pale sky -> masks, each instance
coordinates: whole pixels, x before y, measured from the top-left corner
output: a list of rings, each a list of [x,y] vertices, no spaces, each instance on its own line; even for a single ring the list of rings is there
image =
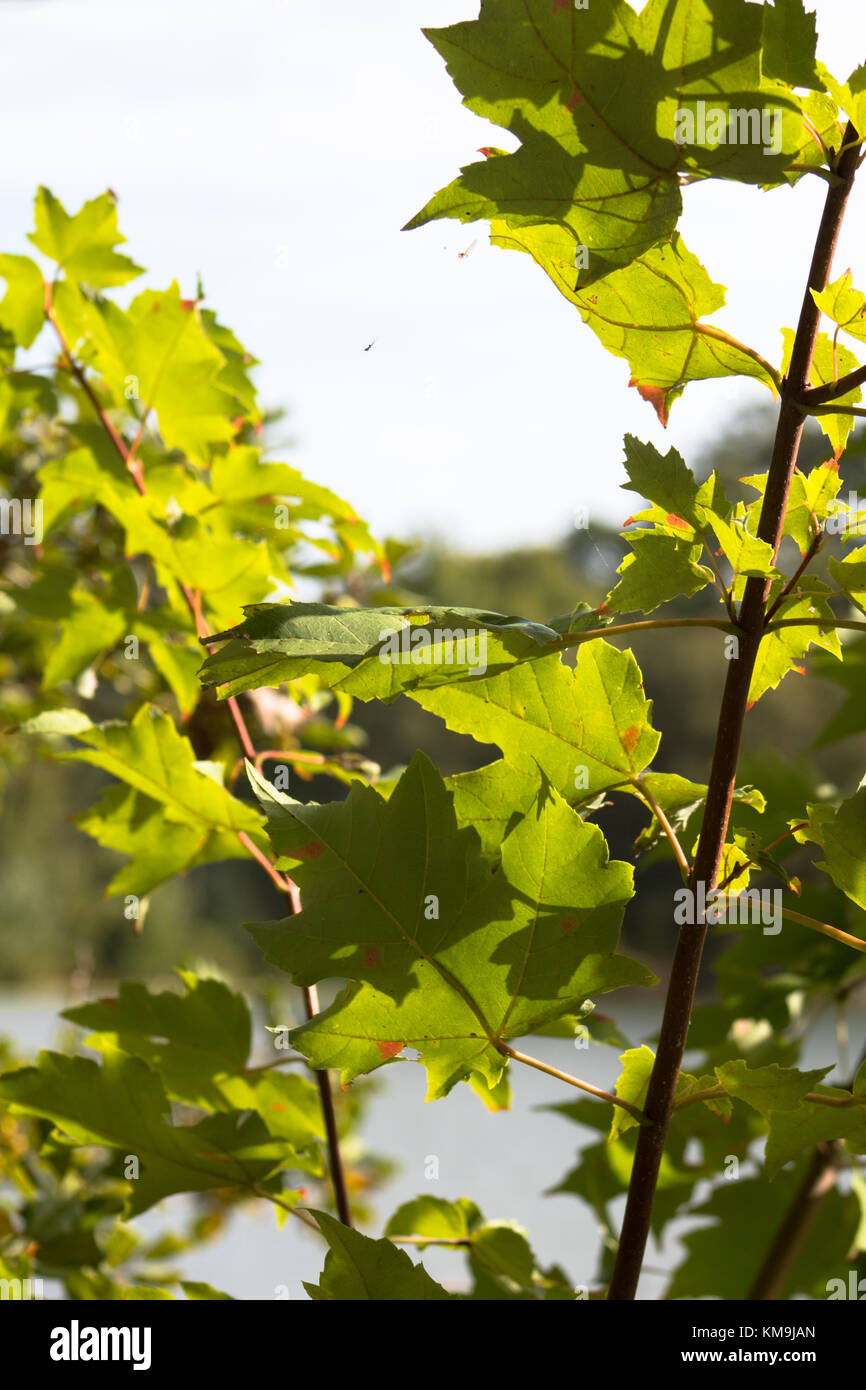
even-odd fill
[[[665,448],[674,443],[689,460],[744,407],[771,397],[757,384],[740,380],[691,384],[665,431],[628,383],[627,364],[610,356],[530,258],[489,247],[485,224],[441,223],[407,234],[400,227],[486,143],[514,147],[513,138],[464,109],[438,55],[419,30],[477,16],[477,0],[127,0],[106,4],[69,0],[3,0],[0,4],[0,251],[25,250],[35,186],[46,182],[70,209],[111,186],[131,252],[155,287],[177,276],[188,294],[201,270],[209,303],[263,362],[258,378],[264,402],[289,408],[296,446],[287,457],[313,478],[345,494],[381,535],[437,535],[476,550],[558,538],[580,508],[619,523],[633,510],[622,483],[622,434],[628,430]],[[721,182],[685,190],[684,238],[715,279],[729,286],[728,305],[714,320],[777,363],[780,325],[796,322],[826,185],[809,177],[794,191],[761,192]],[[842,80],[866,57],[866,9],[861,0],[816,0],[822,58]],[[866,287],[866,186],[855,194],[836,264]]]

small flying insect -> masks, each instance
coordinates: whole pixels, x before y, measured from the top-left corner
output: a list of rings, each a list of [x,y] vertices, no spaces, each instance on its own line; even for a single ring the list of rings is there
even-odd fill
[[[458,253],[458,259],[466,259],[470,253],[477,244],[477,238],[463,251]]]
[[[374,346],[376,340],[374,338],[362,351],[367,352]]]

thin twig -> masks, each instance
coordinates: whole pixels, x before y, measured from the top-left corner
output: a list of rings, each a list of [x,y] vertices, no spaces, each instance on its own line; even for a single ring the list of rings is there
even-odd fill
[[[259,1197],[269,1201],[281,1208],[300,1221],[318,1234],[322,1234],[321,1229],[313,1217],[302,1208],[295,1207],[273,1194],[268,1192],[257,1185],[251,1184],[251,1190]]]
[[[817,554],[823,544],[824,538],[823,532],[819,532],[813,539],[802,557],[801,562],[796,571],[787,582],[774,602],[770,607],[765,616],[765,627],[793,590],[811,561]]]
[[[788,908],[782,908],[783,917],[809,928],[835,940],[861,953],[866,954],[866,940],[861,939],[823,922]]]
[[[522,1053],[501,1041],[498,1045],[498,1050],[511,1059],[552,1076],[566,1083],[625,1110],[640,1124],[646,1124],[646,1116],[639,1108],[612,1093],[592,1085],[540,1060]]]
[[[814,416],[837,415],[847,415],[866,418],[866,407],[860,407],[852,405],[829,405],[802,407],[806,414]]]
[[[732,595],[725,584],[710,543],[704,536],[703,541],[703,548],[708,558],[716,577],[715,585],[725,606],[732,623],[736,624],[736,615],[734,611]]]
[[[806,406],[819,405],[832,401],[854,389],[866,382],[866,365],[859,367],[836,381],[804,391],[799,398],[799,403]]]
[[[688,882],[690,867],[688,860],[668,819],[657,800],[641,777],[632,778],[633,784],[656,817],[669,842],[682,874],[684,882]]]
[[[544,651],[563,650],[597,638],[618,637],[634,632],[670,629],[703,627],[715,629],[734,634],[739,631],[738,625],[733,622],[721,619],[701,618],[673,618],[671,619],[645,620],[602,626],[585,631],[567,633],[558,639],[545,645]]]

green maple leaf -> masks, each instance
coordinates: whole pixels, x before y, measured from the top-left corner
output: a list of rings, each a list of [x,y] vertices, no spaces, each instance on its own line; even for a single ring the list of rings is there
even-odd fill
[[[137,614],[127,630],[147,645],[152,662],[176,697],[182,718],[186,719],[192,714],[202,695],[197,673],[201,663],[201,649],[192,635],[181,641],[168,641],[168,634],[176,632],[179,624],[175,613],[162,614],[158,609],[143,616]]]
[[[170,1098],[201,1109],[217,1111],[255,1111],[271,1133],[305,1149],[323,1134],[317,1088],[303,1076],[272,1071],[246,1075],[251,1039],[251,1017],[245,1000],[222,983],[180,970],[185,993],[150,993],[142,983],[122,982],[117,998],[105,998],[66,1010],[61,1016],[93,1032],[86,1043],[102,1052],[121,1051],[141,1058],[161,1079]],[[310,1167],[308,1159],[298,1166]]]
[[[661,422],[666,425],[672,405],[691,381],[734,375],[753,377],[776,393],[779,377],[770,365],[723,330],[702,320],[724,304],[724,287],[712,282],[705,269],[675,233],[668,241],[649,250],[624,269],[613,272],[597,284],[569,295],[587,323],[610,353],[628,360],[632,384],[653,406]]]
[[[655,1060],[655,1056],[649,1047],[642,1045],[641,1047],[627,1050],[620,1058],[623,1068],[615,1086],[616,1095],[640,1109],[643,1108]],[[610,1142],[618,1139],[621,1134],[638,1123],[636,1119],[621,1107],[613,1107],[609,1137]]]
[[[626,469],[630,480],[622,487],[639,493],[650,501],[650,507],[630,517],[627,524],[641,522],[647,529],[621,533],[633,545],[619,569],[621,581],[606,598],[603,609],[649,612],[675,596],[695,594],[713,580],[713,569],[699,562],[705,547],[711,556],[718,543],[731,569],[733,588],[743,575],[777,576],[771,547],[749,531],[745,522],[755,520],[741,504],[732,507],[715,472],[700,486],[675,449],[662,456],[652,445],[625,435]]]
[[[859,1154],[866,1152],[866,1111],[863,1106],[830,1107],[817,1103],[804,1102],[795,1107],[782,1110],[770,1110],[767,1116],[769,1127],[765,1156],[765,1166],[768,1179],[774,1180],[786,1163],[806,1150],[813,1150],[818,1144],[843,1139],[850,1153]],[[842,1100],[850,1099],[850,1093],[838,1088],[824,1087],[818,1093]]]
[[[429,762],[419,753],[386,803],[372,789],[355,786],[340,805],[303,806],[281,798],[257,778],[258,791],[270,807],[269,832],[281,865],[290,865],[303,895],[304,910],[298,921],[249,927],[268,959],[302,983],[340,975],[356,982],[328,1009],[292,1034],[293,1042],[316,1066],[339,1065],[345,1080],[390,1060],[408,1046],[417,1047],[430,1074],[430,1097],[444,1094],[460,1079],[476,1072],[492,1087],[499,1083],[506,1059],[496,1044],[581,1007],[587,996],[628,983],[648,983],[653,977],[635,963],[614,955],[623,909],[631,894],[631,872],[625,864],[609,862],[602,832],[581,820],[552,789],[543,791],[532,814],[519,822],[503,843],[500,868],[492,875],[473,830],[458,827],[449,793]]]
[[[70,596],[70,611],[64,618],[57,642],[52,646],[43,670],[42,687],[47,691],[66,681],[73,681],[97,657],[111,650],[127,630],[127,614],[101,596],[79,589]]]
[[[727,521],[712,513],[708,517],[709,525],[720,543],[723,552],[733,571],[735,586],[741,577],[753,575],[765,578],[780,578],[780,572],[774,567],[772,546],[751,533],[745,523],[745,510],[740,503],[731,519]]]
[[[662,456],[652,445],[625,435],[625,465],[630,481],[622,486],[647,498],[652,505],[629,518],[628,524],[641,522],[653,529],[621,534],[638,548],[634,582],[629,582],[626,598],[640,598],[639,578],[646,572],[645,597],[649,603],[665,588],[664,559],[668,555],[671,566],[670,584],[696,585],[692,593],[713,579],[712,569],[696,564],[704,546],[711,551],[718,545],[732,572],[732,584],[735,589],[743,576],[778,577],[771,546],[757,538],[749,527],[757,528],[757,514],[742,504],[732,506],[715,471],[700,486],[675,449]],[[629,571],[628,556],[622,571]],[[646,546],[646,537],[652,538],[652,545]]]
[[[116,199],[110,191],[84,203],[79,211],[71,216],[47,188],[41,186],[37,192],[34,211],[35,231],[27,236],[34,246],[62,269],[70,280],[83,282],[97,289],[122,285],[142,274],[142,268],[113,248],[126,241],[117,228]]]
[[[540,769],[555,787],[571,801],[578,786],[587,795],[633,780],[651,763],[661,739],[650,723],[652,706],[644,694],[639,669],[631,651],[619,651],[600,638],[578,646],[576,666],[571,670],[554,654],[490,677],[461,685],[411,691],[412,698],[445,721],[455,732],[468,733],[482,743],[497,743],[510,766],[529,773]]]
[[[442,1240],[467,1240],[484,1219],[475,1203],[466,1198],[461,1198],[455,1201],[424,1194],[401,1204],[389,1219],[385,1228],[385,1236],[417,1235],[429,1237],[431,1241]]]
[[[819,1082],[832,1070],[832,1066],[806,1071],[781,1067],[776,1064],[755,1068],[749,1067],[746,1061],[739,1059],[714,1068],[719,1083],[736,1099],[741,1099],[766,1118],[771,1111],[795,1109],[808,1092],[814,1091]]]
[[[862,134],[866,127],[866,64],[861,65],[853,71],[846,83],[841,83],[830,74],[823,64],[818,64],[818,71],[830,94],[842,110],[847,114],[858,133]]]
[[[155,411],[165,447],[181,449],[193,462],[209,463],[214,445],[230,443],[236,433],[231,418],[234,400],[221,379],[226,360],[204,330],[196,304],[182,298],[176,281],[165,291],[143,291],[125,311],[109,301],[89,306],[83,320],[85,334],[78,351],[100,373],[118,405],[125,405],[131,390],[144,413]]]
[[[856,339],[866,342],[866,295],[853,287],[852,273],[849,268],[835,281],[830,283],[824,291],[811,290],[812,296],[819,309],[836,323],[840,329]]]
[[[313,1301],[393,1301],[450,1300],[456,1297],[432,1279],[422,1265],[413,1263],[408,1254],[386,1239],[375,1239],[348,1228],[323,1211],[312,1211],[330,1248],[318,1284],[304,1282],[304,1287]]]
[[[142,553],[150,555],[163,573],[174,575],[177,562],[172,540],[165,526],[164,515],[160,524],[154,498],[140,496],[119,459],[98,455],[87,447],[75,450],[59,459],[49,461],[39,470],[40,494],[43,504],[43,525],[46,536],[69,517],[95,503],[104,506],[125,529],[127,555]]]
[[[806,476],[798,469],[794,470],[786,508],[783,536],[791,536],[804,555],[829,516],[836,513],[838,506],[834,501],[841,485],[841,478],[836,463],[830,460],[815,466]],[[752,475],[741,480],[744,484],[755,489],[761,496],[747,508],[747,525],[754,534],[757,527],[768,475]]]
[[[420,605],[415,608],[356,608],[314,603],[248,605],[246,620],[238,627],[214,635],[208,642],[228,640],[227,646],[207,659],[200,673],[204,684],[225,684],[229,693],[315,674],[331,689],[366,700],[374,698],[388,701],[417,687],[477,679],[480,673],[507,668],[517,661],[537,658],[548,644],[560,641],[559,630],[524,619],[471,608],[446,608]],[[585,610],[584,626],[603,626],[605,622]]]
[[[9,438],[18,424],[26,417],[32,415],[47,415],[56,416],[58,408],[57,396],[51,382],[35,374],[22,370],[8,375],[0,374],[0,434]],[[5,360],[3,348],[3,326],[0,322],[0,364]]]
[[[174,1127],[169,1123],[170,1102],[158,1077],[141,1059],[108,1049],[101,1066],[87,1059],[42,1051],[37,1066],[21,1068],[0,1077],[0,1096],[14,1112],[46,1117],[79,1145],[104,1145],[139,1159],[140,1171],[127,1197],[126,1216],[135,1216],[171,1194],[237,1186],[249,1190],[294,1161],[294,1151],[284,1140],[271,1137],[259,1115],[222,1114],[210,1116],[194,1125]]]
[[[556,1289],[560,1297],[575,1297],[562,1280],[552,1280],[538,1269],[536,1260],[524,1230],[512,1222],[486,1222],[475,1204],[464,1197],[455,1202],[425,1195],[403,1203],[388,1221],[385,1230],[386,1237],[419,1236],[452,1243],[461,1242],[454,1248],[468,1257],[470,1271],[476,1275],[475,1287],[469,1297],[478,1299],[520,1297],[538,1298],[541,1290]]]
[[[633,549],[624,558],[618,570],[620,581],[605,598],[605,609],[614,612],[650,612],[679,595],[689,597],[705,588],[712,579],[712,572],[698,563],[703,549],[702,543],[695,544],[651,531],[628,534]]]
[[[0,325],[12,334],[17,344],[25,348],[31,346],[41,330],[45,321],[44,313],[45,287],[42,275],[37,265],[26,256],[0,254],[0,276],[6,283],[6,292],[0,303]]]
[[[833,383],[859,367],[859,362],[851,351],[824,333],[819,333],[813,358],[810,385],[816,387]],[[855,416],[846,414],[815,415],[819,426],[830,442],[834,452],[834,458],[838,461],[845,449],[848,438],[854,428]],[[786,328],[782,330],[784,342],[783,373],[789,369],[796,335],[793,330]],[[833,400],[834,405],[856,404],[863,398],[860,386],[856,388]]]
[[[483,767],[446,778],[445,784],[453,795],[455,814],[459,825],[471,825],[479,836],[483,853],[496,857],[507,832],[519,818],[529,812],[538,795],[538,769],[516,768],[503,758]]]
[[[690,0],[671,0],[647,6],[639,16],[621,0],[575,15],[570,6],[541,0],[484,0],[478,20],[424,32],[443,57],[470,110],[510,130],[522,143],[514,154],[489,149],[487,163],[468,166],[407,225],[412,229],[436,217],[490,218],[496,244],[522,244],[542,263],[556,256],[575,285],[575,249],[587,250],[587,284],[636,258],[673,231],[681,209],[680,171],[767,184],[781,181],[798,148],[806,144],[799,101],[781,83],[763,84],[761,69],[761,9],[725,3],[723,15],[713,15]],[[775,156],[749,143],[681,144],[677,113],[707,96],[708,83],[727,124],[729,109],[782,110],[782,152]]]
[[[750,683],[749,700],[750,709],[768,690],[776,688],[784,677],[792,671],[805,675],[805,667],[800,663],[811,647],[816,646],[830,653],[838,660],[842,661],[842,648],[835,625],[836,618],[824,595],[830,592],[828,586],[818,579],[807,579],[800,584],[790,599],[786,599],[775,615],[776,619],[808,618],[827,621],[825,630],[818,626],[798,626],[777,628],[766,633],[762,639]],[[777,581],[771,590],[771,599],[775,597],[781,586]]]
[[[828,563],[828,570],[841,589],[861,611],[866,612],[866,546],[862,546],[846,555],[841,562],[831,557]]]
[[[764,1177],[720,1184],[704,1204],[690,1210],[689,1215],[714,1218],[713,1224],[691,1232],[682,1239],[688,1256],[675,1272],[665,1295],[667,1299],[694,1299],[706,1297],[727,1300],[745,1300],[804,1178],[804,1170],[801,1166],[768,1185]],[[859,1217],[855,1196],[842,1197],[834,1188],[828,1194],[779,1295],[785,1300],[800,1292],[814,1298],[826,1298],[827,1271],[844,1270]],[[731,1240],[732,1229],[738,1232],[736,1241]]]
[[[671,535],[692,539],[707,530],[709,514],[716,512],[724,519],[730,515],[731,507],[726,498],[717,474],[713,472],[703,484],[699,484],[679,453],[673,448],[664,456],[651,444],[627,433],[624,437],[625,467],[629,481],[621,485],[623,490],[635,492],[653,504],[653,510],[635,515],[634,520],[648,520]]]
[[[823,849],[825,858],[817,864],[858,907],[866,912],[866,787],[861,786],[854,796],[845,800],[837,807],[813,803],[807,807],[808,825],[795,833],[798,842],[811,841],[817,843]]]
[[[98,802],[73,818],[78,828],[104,846],[129,857],[129,861],[111,880],[106,890],[106,896],[126,896],[130,894],[143,898],[172,877],[204,864],[248,856],[233,832],[175,821],[164,805],[129,786],[113,785],[106,788]]]
[[[262,848],[267,842],[262,829],[262,819],[252,807],[234,798],[216,778],[223,769],[197,763],[190,742],[178,733],[169,715],[145,704],[130,724],[110,723],[95,725],[78,710],[55,711],[36,716],[21,727],[24,733],[73,736],[87,747],[55,755],[63,760],[88,762],[112,774],[125,786],[108,788],[99,803],[77,819],[80,827],[108,847],[133,855],[132,861],[111,884],[111,893],[143,893],[184,869],[219,859],[248,856],[237,835],[243,832]]]
[[[815,13],[805,9],[803,0],[775,0],[772,5],[764,4],[763,30],[762,71],[765,77],[779,80],[791,87],[804,87],[822,91],[825,86],[816,66],[816,52],[817,38]]]
[[[701,821],[707,790],[706,784],[697,784],[676,774],[650,772],[642,775],[635,784],[616,789],[642,798],[651,810],[651,822],[635,841],[635,852],[642,853],[653,848],[665,835],[653,805],[653,801],[660,809],[681,839],[695,815]],[[761,815],[766,805],[765,799],[759,790],[749,785],[735,788],[734,797],[735,805],[747,805]]]

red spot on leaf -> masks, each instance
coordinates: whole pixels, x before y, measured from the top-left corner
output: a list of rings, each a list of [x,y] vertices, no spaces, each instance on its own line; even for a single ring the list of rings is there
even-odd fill
[[[324,851],[324,845],[318,841],[312,841],[292,851],[293,855],[298,858],[307,859],[315,859],[321,856]]]
[[[839,465],[838,458],[830,458],[818,466],[826,467],[838,473],[839,471]]]
[[[118,999],[111,997],[103,997],[105,998],[100,998],[98,1002],[110,1009],[115,1010],[118,1004]]]
[[[566,107],[569,112],[573,112],[576,108],[584,103],[584,99],[581,93],[576,89],[575,89]]]
[[[554,14],[561,10],[565,10],[567,11],[571,9],[571,0],[553,0],[553,12]]]
[[[561,930],[566,934],[571,934],[575,929],[577,925],[576,917],[572,916],[565,917],[561,924]]]
[[[196,301],[193,299],[180,299],[180,308],[186,312],[191,312],[195,307]]]
[[[688,522],[678,515],[673,513],[668,513],[666,516],[666,523],[669,525],[684,529],[691,529],[691,528]]]
[[[232,1161],[230,1156],[224,1154],[220,1154],[207,1151],[202,1151],[197,1155],[203,1158],[207,1158],[215,1162],[225,1163],[229,1163]]]
[[[376,1046],[383,1059],[389,1059],[399,1054],[405,1046],[404,1042],[386,1041],[376,1041]]]
[[[153,305],[152,309],[152,313],[157,314],[160,310],[161,305],[159,300],[156,300]]]
[[[795,665],[792,670],[801,675],[805,675],[806,671],[805,667]]]
[[[609,612],[609,611],[605,602],[603,602],[593,611],[597,614],[605,614]]]
[[[496,151],[494,147],[479,147],[477,152],[481,153],[486,158],[495,157]]]
[[[365,947],[364,958],[366,966],[371,969],[376,969],[380,967],[382,963],[381,953],[378,947],[373,946]]]
[[[284,1111],[286,1107],[283,1103],[275,1102],[270,1105],[269,1109],[276,1111]]]
[[[640,729],[636,726],[630,726],[621,734],[621,742],[626,751],[630,753],[633,751],[640,737]]]
[[[661,424],[667,427],[669,416],[669,406],[666,389],[660,387],[643,384],[632,378],[629,382],[629,386],[636,388],[641,398],[650,403],[655,410]]]

